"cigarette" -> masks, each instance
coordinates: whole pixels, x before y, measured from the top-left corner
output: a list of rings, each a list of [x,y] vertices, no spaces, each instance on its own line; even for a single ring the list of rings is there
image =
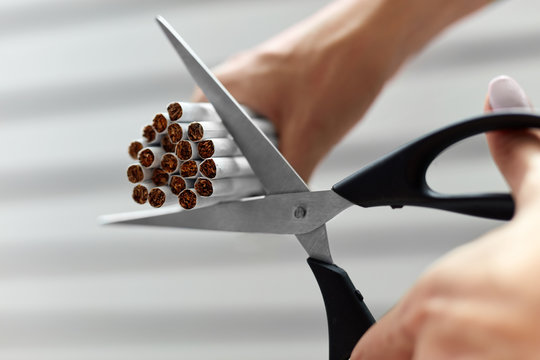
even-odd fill
[[[170,177],[169,186],[173,194],[178,195],[184,190],[187,188],[193,187],[194,183],[194,179],[185,179],[182,177],[178,175],[174,175]]]
[[[143,140],[135,140],[130,143],[128,150],[129,155],[134,159],[137,160],[137,156],[140,150],[144,147],[142,141]]]
[[[176,143],[182,140],[187,138],[187,124],[172,123],[168,126],[167,130],[168,136],[169,134],[170,140],[174,143]]]
[[[197,149],[197,145],[191,141],[187,140],[182,140],[176,144],[176,147],[175,152],[177,157],[181,160],[185,160],[200,159],[200,157]]]
[[[210,103],[206,103],[172,102],[167,108],[168,113],[171,121],[191,122],[203,119],[206,121],[221,121],[219,116],[213,107]]]
[[[172,153],[167,153],[162,156],[161,161],[161,168],[166,172],[171,174],[176,172],[179,170],[180,162],[176,155]]]
[[[151,181],[157,186],[163,186],[168,184],[169,179],[169,175],[167,172],[160,168],[155,168],[152,174]]]
[[[154,147],[147,147],[143,149],[139,152],[138,157],[140,163],[143,167],[150,168],[154,168],[160,165],[161,158],[165,152],[161,147],[152,146]]]
[[[214,139],[211,139],[200,141],[197,145],[198,154],[204,159],[212,157],[228,157],[241,155],[241,151],[233,140],[229,138],[218,138]]]
[[[204,178],[199,178],[195,181],[194,188],[198,195],[205,197],[214,196],[229,196],[236,199],[240,199],[248,196],[264,194],[264,189],[261,183],[255,176],[250,177],[228,178],[212,180]]]
[[[219,122],[213,121],[196,121],[189,124],[188,131],[188,138],[193,141],[199,141],[208,139],[213,138],[223,138],[229,136],[229,132],[220,120]],[[253,120],[254,124],[259,127],[262,132],[267,136],[275,139],[276,135],[273,126],[268,120]]]
[[[194,178],[201,175],[200,174],[198,170],[200,161],[193,160],[189,160],[183,162],[180,167],[180,175],[185,178]]]
[[[142,185],[136,185],[133,189],[132,196],[133,200],[137,203],[140,204],[144,204],[147,202],[148,198],[148,190],[146,186]]]
[[[168,113],[171,121],[191,122],[200,120],[209,121],[221,121],[221,119],[214,108],[210,103],[173,102],[167,108]],[[252,118],[257,116],[252,110],[244,106],[242,106],[245,112]]]
[[[199,170],[202,175],[208,178],[215,179],[233,177],[249,176],[254,174],[254,173],[245,157],[240,156],[238,157],[218,157],[204,160],[200,165]]]
[[[160,186],[162,187],[158,187],[152,188],[149,192],[148,197],[148,201],[151,206],[157,208],[161,207],[166,204],[177,203],[178,201],[178,196],[172,193],[169,187],[165,186]]]
[[[169,135],[164,135],[162,139],[161,140],[161,145],[163,149],[167,152],[174,152],[175,150],[175,145],[170,139]]]
[[[158,113],[160,114],[156,114],[153,120],[152,125],[154,129],[157,133],[162,133],[166,131],[169,121],[165,114]]]
[[[231,200],[227,198],[217,197],[203,197],[199,196],[196,192],[191,189],[185,189],[178,197],[178,201],[181,207],[187,210],[193,209],[194,207],[200,208],[213,205],[222,201]]]
[[[157,137],[157,133],[153,127],[152,125],[147,125],[143,127],[142,131],[142,135],[147,144],[151,144],[155,142]]]
[[[140,165],[138,164],[134,164],[129,166],[127,170],[127,174],[128,180],[132,183],[138,183],[151,178],[152,176],[152,171],[149,169],[144,168]]]

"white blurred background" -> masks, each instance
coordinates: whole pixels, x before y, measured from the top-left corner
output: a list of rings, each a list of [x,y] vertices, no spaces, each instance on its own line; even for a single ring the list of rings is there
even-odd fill
[[[263,40],[315,11],[328,1],[318,0],[276,1],[96,0],[1,0],[0,5],[0,147],[2,151],[0,177],[0,359],[214,359],[327,359],[326,319],[320,293],[305,261],[306,255],[292,236],[277,236],[99,226],[95,218],[101,214],[133,210],[125,169],[130,162],[126,149],[130,141],[138,136],[140,128],[172,100],[188,100],[193,83],[153,19],[156,14],[163,14],[211,67],[229,56]],[[311,182],[314,189],[326,189],[367,162],[428,131],[480,113],[489,79],[503,73],[515,76],[532,98],[540,100],[540,2],[533,0],[515,0],[497,4],[446,32],[408,66],[389,84],[363,122],[322,163]],[[432,261],[456,246],[471,240],[501,223],[429,210],[406,208],[401,210],[356,208],[348,210],[329,223],[328,231],[336,263],[346,269],[377,317],[389,309]],[[445,154],[434,166],[429,177],[435,188],[450,191],[502,190],[506,188],[491,162],[481,137]]]

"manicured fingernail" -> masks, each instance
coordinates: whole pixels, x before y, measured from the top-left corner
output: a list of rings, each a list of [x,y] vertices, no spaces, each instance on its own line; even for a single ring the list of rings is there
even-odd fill
[[[513,108],[515,109],[520,108],[531,109],[531,106],[524,91],[516,81],[510,77],[504,75],[494,78],[490,83],[488,89],[489,102],[493,110],[497,110]]]

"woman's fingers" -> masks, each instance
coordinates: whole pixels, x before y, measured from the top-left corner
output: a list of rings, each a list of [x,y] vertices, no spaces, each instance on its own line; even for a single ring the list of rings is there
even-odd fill
[[[540,192],[538,184],[540,177],[540,139],[538,130],[513,130],[511,131],[496,131],[488,134],[487,139],[493,157],[501,172],[506,179],[513,193],[518,206],[518,211],[530,204],[540,202]],[[489,85],[488,94],[484,108],[486,112],[508,109],[522,109],[531,111],[532,107],[524,91],[515,80],[507,76],[500,76],[491,81]]]

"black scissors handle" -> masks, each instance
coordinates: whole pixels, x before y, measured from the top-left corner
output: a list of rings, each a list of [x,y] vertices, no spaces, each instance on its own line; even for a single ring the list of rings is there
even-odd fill
[[[386,156],[374,162],[348,177],[333,186],[333,190],[341,196],[354,203],[363,207],[384,206],[399,208],[407,205],[434,208],[470,215],[495,219],[508,220],[512,218],[514,211],[514,203],[510,194],[500,193],[454,195],[438,193],[431,189],[426,182],[426,173],[429,166],[438,155],[450,146],[466,138],[486,132],[497,130],[529,128],[540,128],[540,116],[522,113],[495,113],[448,126],[420,138],[398,149]]]

